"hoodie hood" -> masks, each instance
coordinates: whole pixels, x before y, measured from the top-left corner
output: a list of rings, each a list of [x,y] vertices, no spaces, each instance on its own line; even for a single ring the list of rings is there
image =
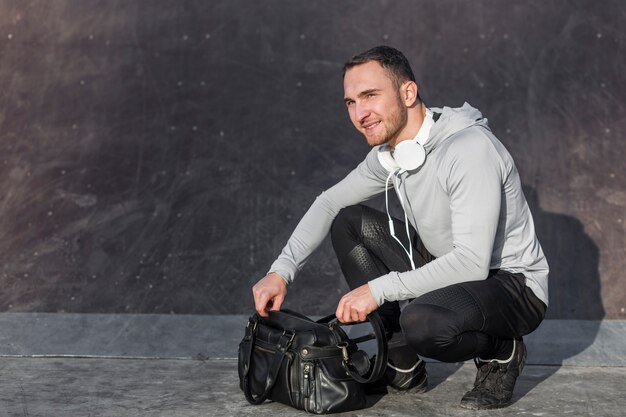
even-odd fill
[[[443,142],[458,132],[470,127],[477,126],[481,126],[489,130],[487,123],[487,119],[483,117],[480,111],[465,102],[462,107],[456,108],[445,107],[441,108],[429,108],[429,111],[433,113],[435,122],[430,129],[426,143],[423,146],[426,156]],[[388,172],[397,171],[399,167],[392,155],[388,144],[384,144],[376,147],[379,160],[381,164]]]
[[[434,113],[440,115],[431,129],[429,138],[424,147],[427,154],[429,153],[444,141],[458,132],[469,127],[476,126],[481,126],[489,130],[488,124],[488,120],[482,116],[481,112],[466,102],[465,102],[462,107],[454,108],[447,107],[439,108],[434,107],[429,109]]]

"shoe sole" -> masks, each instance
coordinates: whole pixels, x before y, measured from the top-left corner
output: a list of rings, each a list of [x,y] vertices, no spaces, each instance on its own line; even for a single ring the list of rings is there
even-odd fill
[[[388,386],[389,390],[387,391],[391,391],[395,394],[399,394],[401,395],[408,394],[419,394],[427,392],[428,388],[428,380],[426,372],[420,381],[416,385],[412,387],[407,389],[399,388],[395,386],[391,385]],[[407,381],[408,384],[413,380],[412,378]]]
[[[460,405],[461,408],[475,410],[491,410],[496,409],[505,408],[511,405],[513,403],[511,402],[499,404],[494,404],[486,406],[480,406],[476,404],[472,403],[465,403],[461,402]]]

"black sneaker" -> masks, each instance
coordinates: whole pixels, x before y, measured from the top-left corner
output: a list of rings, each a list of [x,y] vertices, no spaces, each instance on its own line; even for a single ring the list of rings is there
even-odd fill
[[[474,409],[493,409],[505,407],[510,404],[515,383],[523,368],[526,360],[527,353],[525,345],[522,339],[514,339],[513,352],[510,359],[506,361],[484,361],[477,358],[475,361],[477,368],[477,373],[473,389],[464,395],[461,401],[460,405],[465,408]]]
[[[389,388],[399,393],[421,393],[426,391],[428,386],[427,373],[424,361],[420,357],[416,364],[409,369],[399,369],[388,362],[386,372],[381,379],[372,383],[366,384],[365,389],[366,394],[384,394],[389,393]]]

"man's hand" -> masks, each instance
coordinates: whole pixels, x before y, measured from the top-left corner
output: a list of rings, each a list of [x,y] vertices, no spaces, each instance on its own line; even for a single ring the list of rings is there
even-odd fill
[[[256,311],[263,317],[267,317],[270,310],[279,310],[284,300],[287,293],[287,283],[280,275],[274,272],[271,272],[255,284],[252,289]]]
[[[345,294],[340,300],[336,312],[336,316],[340,322],[347,323],[365,320],[368,314],[377,309],[378,305],[371,293],[368,284],[365,284]]]

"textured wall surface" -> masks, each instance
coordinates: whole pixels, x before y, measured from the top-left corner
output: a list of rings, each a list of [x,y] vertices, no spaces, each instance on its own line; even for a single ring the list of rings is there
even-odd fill
[[[465,100],[481,110],[516,160],[537,225],[537,231],[552,268],[550,317],[575,319],[626,318],[626,232],[625,103],[626,7],[622,1],[431,2],[423,1],[192,1],[116,2],[53,1],[0,2],[0,310],[50,312],[248,314],[252,309],[250,286],[263,275],[316,195],[348,173],[369,150],[350,124],[342,102],[341,64],[352,55],[382,42],[402,49],[411,61],[428,105],[460,106]],[[311,259],[290,290],[287,305],[311,314],[331,313],[345,286],[328,241]]]

